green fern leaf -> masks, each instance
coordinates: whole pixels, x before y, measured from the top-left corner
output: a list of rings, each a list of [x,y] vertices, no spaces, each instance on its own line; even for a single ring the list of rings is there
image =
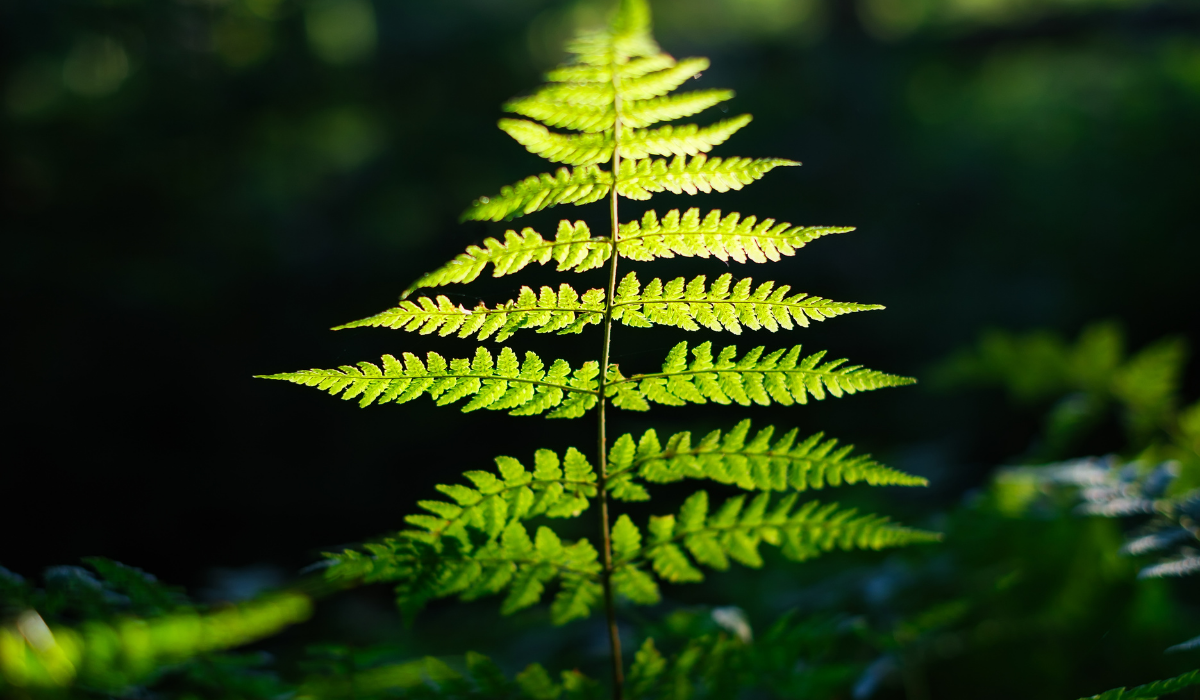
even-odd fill
[[[641,605],[653,605],[661,602],[661,593],[652,575],[631,564],[624,564],[616,567],[611,578],[614,593],[627,599],[633,603]]]
[[[670,191],[677,194],[737,190],[759,179],[776,167],[800,164],[786,159],[714,158],[710,160],[702,153],[689,160],[681,156],[670,161],[649,159],[623,162],[616,189],[620,195],[634,200],[648,200],[654,192]],[[574,169],[561,168],[553,175],[544,173],[503,188],[497,196],[478,198],[462,216],[462,220],[483,220],[498,221],[528,214],[561,204],[582,205],[597,201],[607,195],[613,183],[612,174],[589,165]]]
[[[619,82],[619,92],[623,101],[638,101],[647,100],[669,94],[689,80],[698,76],[710,66],[709,58],[693,57],[681,60],[673,66],[639,76],[624,75]]]
[[[576,619],[584,619],[588,617],[593,609],[598,606],[603,596],[602,586],[597,581],[581,576],[575,576],[565,575],[558,593],[550,607],[552,624],[561,625]]]
[[[697,125],[666,126],[653,130],[632,130],[622,136],[619,151],[623,159],[643,159],[652,155],[669,156],[695,155],[708,152],[715,146],[721,144],[751,121],[751,115],[743,115],[702,128]],[[549,130],[540,124],[526,120],[502,119],[497,125],[530,152],[552,161],[574,166],[586,166],[607,163],[611,160],[615,145],[610,128],[601,133],[561,134]]]
[[[720,103],[732,99],[734,94],[733,90],[719,89],[710,89],[681,93],[652,99],[636,101],[624,106],[622,114],[622,125],[631,128],[644,128],[656,123],[675,120],[694,115]],[[606,128],[611,128],[611,122]]]
[[[498,124],[500,128],[511,136],[530,152],[554,162],[559,162],[575,166],[595,165],[608,162],[612,159],[613,143],[610,129],[601,134],[589,133],[574,135],[567,135],[555,133],[536,123],[524,120],[502,119]]]
[[[598,133],[612,130],[616,120],[616,114],[611,105],[601,106],[573,103],[557,99],[555,92],[543,92],[530,96],[513,99],[503,105],[504,111],[515,113],[537,120],[550,127],[564,128],[587,133]]]
[[[657,53],[651,55],[635,58],[627,62],[614,65],[610,63],[589,64],[579,63],[560,65],[546,74],[546,80],[551,82],[572,83],[584,83],[588,82],[610,84],[612,80],[612,70],[614,66],[622,79],[636,78],[671,67],[677,62],[669,54]]]
[[[687,498],[677,518],[663,517],[652,520],[652,540],[628,566],[648,558],[665,580],[697,580],[690,570],[686,579],[670,573],[681,569],[657,563],[670,561],[662,552],[670,552],[670,558],[685,558],[679,548],[681,544],[696,562],[721,571],[728,568],[730,559],[755,569],[763,564],[758,548],[763,544],[779,546],[784,556],[792,560],[803,561],[835,549],[879,549],[940,540],[940,534],[893,525],[883,516],[857,514],[855,509],[838,509],[836,503],[821,507],[815,500],[793,510],[798,495],[790,493],[772,504],[770,493],[759,494],[746,506],[744,495],[727,499],[716,513],[709,515],[707,492],[700,491]]]
[[[586,166],[576,169],[561,168],[553,175],[545,173],[527,178],[511,186],[505,186],[497,196],[477,198],[462,216],[462,220],[500,221],[528,214],[561,204],[582,205],[597,201],[607,195],[612,184],[612,174],[592,166]]]
[[[654,211],[648,211],[640,221],[620,225],[618,251],[624,257],[645,262],[657,258],[672,258],[676,253],[685,257],[696,256],[706,258],[713,256],[723,261],[733,260],[744,263],[748,260],[760,263],[780,261],[781,257],[794,255],[795,250],[822,236],[852,231],[853,227],[794,227],[787,223],[776,224],[775,219],[766,219],[759,223],[755,217],[741,218],[739,213],[732,213],[722,218],[720,210],[712,210],[702,220],[698,208],[691,208],[681,216],[678,210],[671,210],[660,222]]]
[[[440,547],[442,538],[453,538],[465,547],[472,542],[467,528],[476,530],[493,539],[499,535],[509,523],[541,516],[556,518],[575,517],[588,508],[590,498],[596,495],[597,476],[585,457],[574,448],[568,448],[565,459],[568,474],[563,472],[558,454],[544,449],[536,451],[534,469],[531,473],[516,459],[509,457],[496,457],[497,473],[470,470],[464,474],[475,487],[460,485],[438,485],[436,489],[453,499],[449,501],[424,500],[417,504],[429,513],[410,515],[404,519],[416,529],[403,531],[398,535]]]
[[[652,516],[649,525],[651,543],[650,558],[654,571],[662,580],[674,583],[695,582],[703,580],[703,574],[693,566],[686,555],[677,543],[671,541],[675,526],[675,517],[671,515],[665,516]]]
[[[562,128],[593,134],[611,131],[616,123],[616,114],[611,83],[590,82],[552,85],[529,96],[513,99],[503,105],[504,110],[534,119],[550,127]],[[732,90],[710,89],[630,102],[623,107],[621,118],[622,126],[628,128],[644,128],[656,123],[675,120],[694,115],[734,97]]]
[[[491,410],[509,410],[511,415],[536,415],[559,406],[549,417],[579,417],[597,401],[596,362],[586,363],[573,373],[566,361],[556,360],[548,371],[536,354],[527,351],[524,362],[519,362],[515,353],[509,348],[503,348],[495,359],[485,348],[477,348],[473,360],[455,359],[448,362],[437,353],[429,352],[425,363],[412,353],[403,353],[404,363],[389,355],[382,356],[382,368],[367,361],[334,369],[319,369],[259,376],[318,388],[348,400],[359,397],[359,404],[364,407],[373,403],[404,403],[427,393],[441,407],[469,396],[474,397],[461,409],[466,412],[484,408]]]
[[[617,479],[634,473],[651,483],[669,483],[687,478],[711,480],[749,490],[799,491],[864,483],[874,486],[925,486],[928,480],[879,464],[866,455],[852,455],[853,445],[838,447],[837,439],[824,439],[823,433],[817,433],[797,443],[798,430],[792,429],[774,441],[775,426],[768,426],[750,436],[751,423],[747,418],[723,434],[720,430],[711,431],[694,445],[690,432],[677,433],[669,438],[665,447],[661,445],[653,428],[644,433],[638,442],[635,454],[627,455],[614,447],[609,456],[609,478]],[[623,435],[616,444],[633,444],[633,436]]]
[[[617,560],[630,560],[640,552],[642,537],[639,531],[627,514],[622,514],[612,528],[611,539],[613,554]]]
[[[534,230],[526,228],[519,234],[511,230],[506,232],[504,243],[490,237],[484,241],[484,247],[472,246],[449,263],[422,276],[402,294],[403,299],[419,288],[443,286],[454,283],[468,283],[476,279],[489,264],[493,265],[493,278],[518,272],[533,261],[543,265],[553,261],[558,262],[557,271],[573,270],[581,272],[599,267],[609,258],[611,249],[608,239],[593,238],[585,223],[579,220],[573,224],[564,220],[559,223],[555,238],[552,242],[544,239]]]
[[[634,273],[628,274],[618,288],[613,306],[614,320],[635,327],[666,325],[697,331],[701,326],[740,334],[744,325],[754,330],[807,327],[810,320],[820,320],[858,311],[879,309],[883,306],[836,302],[803,294],[787,296],[791,286],[775,287],[773,282],[766,282],[753,289],[748,278],[731,287],[732,275],[724,274],[706,288],[704,275],[686,283],[683,277],[664,283],[657,278],[642,288]],[[605,309],[603,289],[592,289],[581,295],[565,283],[557,291],[545,286],[536,295],[530,287],[522,287],[518,298],[490,308],[483,303],[469,310],[443,296],[402,301],[398,306],[378,314],[333,328],[382,327],[464,338],[474,335],[479,341],[494,336],[495,342],[503,342],[519,329],[535,329],[540,333],[579,333],[585,326],[600,323]]]
[[[634,273],[629,273],[621,282],[613,301],[613,318],[629,326],[646,327],[656,324],[673,326],[688,330],[697,330],[701,327],[740,334],[743,325],[754,330],[765,328],[773,332],[780,328],[791,329],[796,325],[807,328],[810,319],[816,321],[858,311],[882,309],[883,306],[836,302],[803,294],[788,295],[790,286],[766,282],[753,289],[751,278],[743,279],[731,289],[732,275],[727,273],[719,277],[706,289],[706,276],[698,276],[687,284],[682,276],[664,284],[660,279],[655,279],[642,288]]]
[[[643,261],[681,256],[716,257],[722,261],[755,262],[778,261],[814,239],[831,234],[852,231],[852,227],[796,227],[770,219],[760,222],[754,217],[741,218],[737,212],[721,217],[720,209],[711,211],[701,220],[699,209],[693,208],[681,215],[678,210],[671,210],[660,222],[653,211],[647,212],[643,220],[620,225],[618,251],[622,257]],[[586,271],[602,266],[610,254],[610,242],[604,238],[593,238],[585,223],[579,220],[573,224],[565,220],[560,222],[555,239],[549,242],[529,227],[519,233],[507,231],[503,242],[493,238],[485,240],[484,247],[472,246],[449,263],[421,277],[404,292],[402,299],[420,288],[472,282],[489,264],[493,264],[493,277],[516,273],[534,261],[543,265],[555,260],[558,271]]]
[[[807,403],[809,396],[820,401],[828,394],[838,397],[863,391],[915,383],[915,379],[887,374],[853,365],[844,367],[842,359],[822,362],[824,351],[802,358],[800,344],[788,350],[781,349],[763,356],[763,347],[755,348],[738,360],[735,346],[727,346],[714,359],[711,342],[706,342],[693,349],[693,362],[687,363],[688,345],[686,341],[676,345],[668,355],[660,373],[639,375],[608,381],[608,395],[622,400],[613,402],[625,408],[637,408],[628,395],[632,394],[649,402],[675,406],[712,401],[721,404],[758,405]]]
[[[391,582],[396,584],[397,601],[409,622],[430,600],[455,595],[467,600],[509,591],[501,607],[502,613],[509,614],[537,603],[550,582],[557,578],[563,581],[568,598],[574,596],[569,605],[559,604],[558,619],[564,622],[590,613],[590,608],[598,598],[595,594],[601,568],[596,550],[586,539],[565,546],[549,528],[539,527],[535,538],[530,538],[525,526],[515,520],[508,523],[500,537],[490,539],[481,545],[466,544],[454,539],[445,539],[437,546],[417,538],[403,536],[364,546],[364,552],[350,550],[330,556],[331,565],[326,570],[327,578],[336,581]]]
[[[601,323],[605,309],[603,289],[592,289],[580,295],[567,284],[561,284],[557,292],[544,285],[536,295],[529,287],[521,287],[518,298],[491,308],[482,303],[472,310],[453,304],[446,296],[438,296],[435,301],[427,297],[401,302],[399,306],[367,318],[339,326],[333,330],[358,327],[383,327],[413,331],[426,335],[436,332],[442,337],[455,334],[462,339],[473,335],[480,341],[495,335],[495,342],[503,342],[519,329],[535,329],[540,333],[578,333],[587,325]]]
[[[1156,700],[1162,696],[1175,693],[1187,687],[1200,684],[1200,670],[1195,670],[1173,678],[1154,682],[1128,689],[1124,688],[1113,689],[1100,694],[1089,696],[1079,700]]]
[[[558,81],[537,91],[531,96],[514,100],[509,103],[511,111],[518,111],[535,102],[550,105],[606,108],[614,104],[618,93],[624,103],[633,105],[635,110],[637,102],[663,96],[673,91],[689,79],[694,78],[710,65],[707,58],[688,58],[672,64],[654,63],[660,69],[644,72],[648,64],[643,63],[634,70],[623,70],[615,90],[610,71],[581,73],[579,77],[590,77],[602,74],[610,76],[608,80],[572,80]]]
[[[715,146],[721,144],[751,121],[751,116],[746,114],[701,128],[694,124],[661,127],[653,130],[635,130],[626,135],[622,135],[620,150],[622,158],[641,159],[654,155],[667,156],[695,155],[708,152]]]
[[[659,159],[622,162],[617,182],[617,192],[622,196],[637,200],[649,200],[653,193],[668,191],[677,194],[686,193],[694,195],[700,192],[739,190],[757,180],[776,167],[800,164],[786,159],[714,158],[710,159],[703,153],[689,159],[679,155],[669,162]]]

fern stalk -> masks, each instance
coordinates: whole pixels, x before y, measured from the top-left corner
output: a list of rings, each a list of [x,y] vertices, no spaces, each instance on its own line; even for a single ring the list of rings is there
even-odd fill
[[[598,485],[604,572],[602,582],[612,662],[613,694],[614,700],[623,700],[624,674],[620,640],[615,611],[614,591],[612,583],[613,565],[611,531],[608,507],[606,409],[608,401],[605,393],[610,359],[614,304],[617,280],[619,216],[618,191],[614,186],[610,193],[611,238],[609,265],[609,275],[603,320],[601,372],[599,378],[598,423]],[[618,72],[614,54],[611,72],[614,94],[614,115],[612,168],[614,173],[620,172],[621,102]]]

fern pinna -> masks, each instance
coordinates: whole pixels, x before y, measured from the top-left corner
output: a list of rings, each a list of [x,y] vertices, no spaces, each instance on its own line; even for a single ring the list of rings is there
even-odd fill
[[[848,484],[921,485],[925,480],[885,467],[825,436],[751,429],[749,421],[699,437],[685,431],[663,438],[653,431],[609,439],[608,407],[644,412],[654,404],[788,405],[912,383],[911,379],[871,370],[794,345],[775,349],[678,343],[660,366],[628,374],[610,361],[614,323],[639,328],[660,325],[740,334],[743,329],[777,331],[879,306],[834,301],[793,291],[788,285],[722,276],[643,281],[631,272],[619,279],[617,263],[684,256],[764,263],[787,257],[819,237],[851,230],[843,227],[807,227],[721,211],[648,212],[638,221],[619,223],[619,198],[647,200],[659,192],[698,194],[742,189],[778,167],[799,165],[791,160],[707,157],[707,153],[749,122],[748,114],[706,126],[653,126],[692,115],[733,97],[729,90],[676,91],[708,66],[706,58],[676,60],[660,50],[650,35],[646,0],[622,0],[608,30],[579,36],[567,47],[574,60],[548,73],[549,84],[504,106],[524,119],[502,119],[499,126],[532,153],[568,167],[528,178],[472,203],[463,219],[501,222],[559,205],[608,202],[611,228],[596,236],[585,222],[563,220],[552,238],[528,228],[489,239],[415,281],[397,307],[338,328],[373,326],[505,343],[523,330],[563,334],[599,327],[600,357],[579,363],[484,345],[455,358],[409,352],[355,365],[267,376],[369,403],[403,403],[427,395],[440,406],[463,402],[462,410],[506,410],[510,415],[579,418],[594,412],[598,429],[596,452],[538,450],[529,462],[501,456],[494,471],[466,471],[467,484],[440,486],[445,499],[420,501],[424,513],[407,516],[408,528],[385,540],[331,556],[331,579],[393,582],[403,611],[411,615],[432,599],[456,594],[467,599],[504,592],[502,612],[509,613],[540,602],[548,585],[557,586],[549,612],[558,625],[605,609],[611,646],[615,698],[623,697],[624,678],[614,598],[645,605],[660,601],[659,583],[699,582],[705,569],[762,565],[761,546],[777,546],[784,557],[800,561],[840,547],[877,549],[937,539],[935,534],[892,524],[885,518],[802,498],[804,491]],[[511,301],[467,309],[442,296],[411,296],[419,290],[472,282],[490,267],[494,277],[515,274],[534,262],[572,273],[606,268],[607,285],[581,292],[569,285],[521,290]],[[654,517],[640,526],[627,515],[614,516],[611,502],[648,500],[648,486],[687,479],[710,480],[754,493],[714,502],[703,489],[687,499],[678,513]],[[600,539],[564,542],[542,518],[576,518],[595,504],[599,513]],[[668,666],[650,644],[635,660],[636,688],[650,688]]]

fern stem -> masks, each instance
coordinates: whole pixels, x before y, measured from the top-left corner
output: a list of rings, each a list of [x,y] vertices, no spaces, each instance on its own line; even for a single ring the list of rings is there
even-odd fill
[[[614,184],[610,192],[611,235],[608,283],[603,321],[603,335],[598,394],[598,487],[600,506],[603,567],[602,581],[612,661],[613,700],[623,700],[624,673],[619,630],[617,625],[612,578],[614,569],[608,507],[607,477],[606,394],[613,322],[613,303],[617,282],[617,264],[619,257],[617,249],[619,227],[617,189],[615,185],[620,169],[621,103],[617,66],[614,59],[612,67],[612,79],[614,91],[614,110],[612,171]]]

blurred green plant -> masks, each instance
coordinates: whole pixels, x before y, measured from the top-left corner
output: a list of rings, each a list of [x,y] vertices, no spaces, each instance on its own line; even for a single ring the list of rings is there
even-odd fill
[[[86,693],[111,693],[126,697],[145,687],[167,685],[180,697],[217,690],[222,697],[268,698],[278,696],[285,688],[276,678],[260,670],[266,659],[260,654],[233,655],[222,652],[272,635],[310,617],[312,600],[302,592],[284,591],[236,605],[203,609],[143,571],[101,558],[89,558],[91,570],[73,566],[52,567],[44,574],[44,587],[37,587],[16,574],[0,568],[0,602],[11,621],[0,628],[0,691],[58,694],[73,686]]]
[[[1194,455],[1200,446],[1196,425],[1200,420],[1200,405],[1180,411],[1178,394],[1187,347],[1180,338],[1163,338],[1126,358],[1124,335],[1116,323],[1102,322],[1085,328],[1073,344],[1048,331],[1013,334],[1000,331],[985,332],[975,348],[962,351],[941,364],[934,373],[933,384],[942,387],[995,386],[1002,388],[1016,405],[1037,407],[1050,406],[1045,418],[1040,443],[1033,448],[1031,459],[1059,458],[1068,454],[1088,432],[1094,430],[1111,412],[1116,411],[1126,432],[1127,450],[1140,451],[1165,439]]]
[[[940,366],[939,381],[943,386],[990,385],[1002,387],[1016,403],[1048,406],[1040,443],[1026,459],[1034,462],[1046,455],[1060,456],[1102,426],[1107,415],[1116,414],[1125,430],[1125,448],[1117,454],[1001,469],[996,475],[989,497],[1000,512],[1014,518],[1032,514],[1048,515],[1077,503],[1074,509],[1080,515],[1139,518],[1139,523],[1119,553],[1136,557],[1165,551],[1172,554],[1140,570],[1138,579],[1184,576],[1200,570],[1200,556],[1196,555],[1200,531],[1200,401],[1181,408],[1181,386],[1187,346],[1178,338],[1161,339],[1126,358],[1124,335],[1115,323],[1107,322],[1085,328],[1075,343],[1069,345],[1053,334],[1039,331],[1023,334],[988,332],[975,349],[963,351]],[[1104,700],[1156,698],[1200,682],[1200,670],[1131,689],[1119,688],[1092,697]],[[1172,647],[1167,651],[1184,651],[1200,647],[1200,636]]]

